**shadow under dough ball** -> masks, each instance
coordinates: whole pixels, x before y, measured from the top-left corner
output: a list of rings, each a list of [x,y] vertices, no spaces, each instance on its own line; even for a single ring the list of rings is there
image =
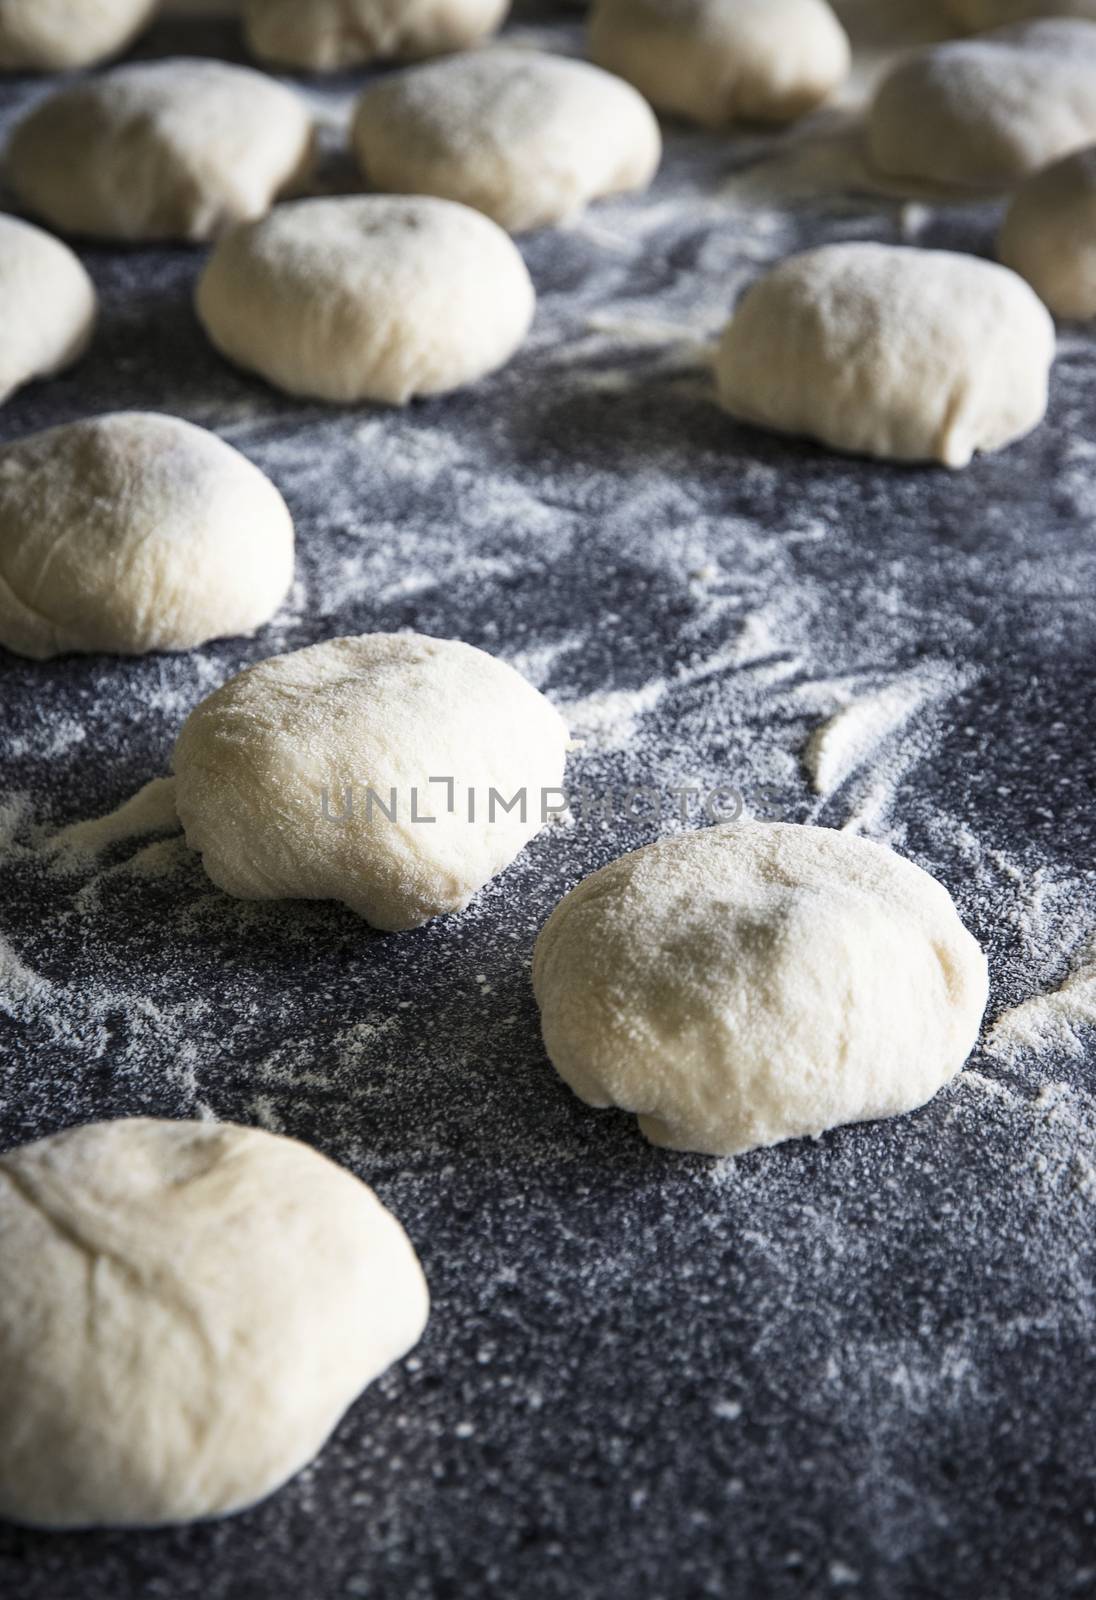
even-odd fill
[[[122,66],[57,91],[38,103],[13,129],[6,150],[5,175],[23,206],[62,232],[130,242],[168,240],[199,242],[216,237],[231,225],[263,215],[278,196],[297,187],[311,166],[314,138],[312,120],[296,93],[253,70],[211,61],[176,58]]]
[[[358,1178],[297,1141],[230,1124],[135,1119],[89,1124],[14,1150],[0,1157],[0,1410],[0,1516],[42,1527],[154,1526],[230,1514],[266,1496],[310,1462],[360,1392],[417,1342],[428,1316],[428,1292],[415,1252],[398,1222]]]
[[[590,64],[536,51],[497,46],[392,74],[366,90],[353,120],[352,143],[369,183],[385,191],[436,195],[476,208],[513,233],[574,219],[594,199],[645,188],[658,168],[662,141],[653,111],[632,86]]]

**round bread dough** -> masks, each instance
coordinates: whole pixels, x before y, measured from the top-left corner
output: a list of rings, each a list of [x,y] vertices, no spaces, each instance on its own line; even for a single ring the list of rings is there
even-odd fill
[[[945,0],[946,7],[958,25],[971,32],[985,31],[1009,24],[1042,17],[1081,17],[1096,20],[1096,0]]]
[[[259,223],[233,231],[216,248],[198,285],[197,313],[214,345],[233,361],[289,393],[345,403],[367,400],[403,405],[414,396],[442,394],[491,373],[510,359],[528,332],[535,308],[535,291],[521,256],[505,232],[469,207],[429,198],[369,196],[302,201],[279,207]]]
[[[0,0],[0,70],[48,72],[72,70],[90,66],[124,50],[154,15],[158,0]]]
[[[391,75],[368,89],[359,103],[352,131],[353,144],[368,180],[379,189],[442,196],[474,207],[515,233],[574,218],[594,199],[646,187],[662,156],[657,121],[647,103],[630,85],[588,63],[517,48],[493,47]]]
[[[669,838],[625,856],[584,880],[558,905],[536,943],[532,975],[548,1054],[561,1076],[585,1103],[635,1112],[642,1132],[655,1144],[713,1155],[733,1155],[834,1127],[909,1111],[927,1101],[961,1066],[976,1040],[988,993],[986,960],[941,885],[906,859],[859,837],[822,828],[753,822],[716,827]]]
[[[847,77],[851,57],[848,38],[826,0],[597,0],[590,21],[590,46],[592,59],[632,83],[655,107],[714,128],[741,119],[766,122],[789,122],[822,104]]]
[[[1096,317],[1096,146],[1091,146],[1054,164],[1027,180],[1016,194],[1007,213],[998,244],[1002,262],[1025,278],[1057,317],[1082,320]]]
[[[124,66],[66,87],[40,101],[16,126],[7,145],[6,177],[23,205],[64,232],[127,241],[208,241],[233,224],[263,215],[277,196],[300,184],[312,161],[312,121],[298,95],[262,74],[219,62],[179,58]]]
[[[245,34],[251,50],[261,58],[281,66],[317,72],[335,71],[381,59],[426,57],[464,49],[496,31],[510,9],[510,0],[310,0],[246,0],[244,11]]]
[[[59,241],[31,224],[0,214],[0,300],[5,310],[0,332],[0,404],[19,388],[35,378],[52,376],[73,364],[86,350],[94,330],[98,302],[91,279],[74,253]]]
[[[0,644],[22,655],[43,660],[68,651],[128,654],[191,649],[213,638],[249,634],[271,617],[287,593],[293,574],[293,523],[281,495],[257,468],[216,436],[174,417],[143,413],[115,413],[53,428],[0,448]]]
[[[548,701],[513,669],[472,646],[413,634],[372,634],[329,641],[249,667],[195,707],[179,735],[174,754],[177,808],[190,847],[202,853],[205,869],[220,889],[245,899],[307,898],[339,900],[380,929],[395,931],[416,927],[437,915],[462,910],[484,884],[513,860],[558,804],[568,741],[567,727]],[[505,809],[524,790],[525,804]]]
[[[901,461],[937,461],[953,469],[968,465],[976,451],[994,451],[1030,432],[1045,417],[1049,370],[1055,354],[1055,327],[1039,299],[1017,275],[1000,266],[964,255],[870,243],[848,243],[822,247],[787,259],[755,283],[740,302],[723,337],[716,361],[721,404],[737,419],[783,433],[806,436],[843,451]]]
[[[1044,165],[1096,139],[1096,22],[1058,18],[1003,28],[977,38],[934,46],[906,58],[883,79],[868,113],[867,132],[871,162],[883,174],[946,186],[989,190],[1011,187]]]
[[[216,1123],[137,1119],[89,1124],[19,1148],[0,1158],[0,1410],[5,1422],[0,1449],[0,1516],[39,1527],[152,1526],[235,1512],[266,1496],[311,1461],[359,1392],[416,1343],[426,1322],[429,1298],[417,1257],[401,1226],[361,1181],[301,1143],[257,1130]]]

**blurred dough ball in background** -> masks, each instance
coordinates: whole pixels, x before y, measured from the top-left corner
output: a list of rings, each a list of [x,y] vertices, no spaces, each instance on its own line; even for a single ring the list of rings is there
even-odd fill
[[[42,660],[67,652],[136,654],[192,649],[214,638],[250,634],[274,614],[292,583],[294,534],[291,516],[278,490],[251,462],[211,433],[174,417],[147,413],[114,413],[38,432],[0,448],[0,644],[20,654]]]
[[[1065,319],[1088,319],[1096,317],[1096,146],[1091,146],[1047,167],[1027,180],[1016,193],[1006,215],[999,242],[999,258],[1027,280],[1055,315]]]
[[[525,338],[534,314],[535,292],[523,259],[508,236],[480,212],[449,202],[421,196],[365,196],[306,200],[278,207],[263,221],[231,232],[216,248],[197,287],[197,313],[213,344],[232,361],[289,393],[342,404],[370,400],[394,405],[461,387],[504,365]]]
[[[508,12],[510,0],[310,0],[243,0],[244,28],[249,47],[256,56],[275,65],[318,72],[332,71],[382,59],[424,57],[465,49],[498,29]]]
[[[957,24],[971,32],[984,31],[1008,24],[1044,17],[1076,17],[1096,19],[1096,0],[944,0],[945,9]]]
[[[368,181],[381,190],[440,196],[479,209],[509,231],[518,232],[573,219],[594,199],[647,187],[661,158],[661,136],[651,107],[631,85],[589,63],[531,50],[497,46],[392,74],[367,89],[359,103],[352,130],[353,146]]]
[[[736,120],[788,122],[818,107],[842,84],[851,67],[848,37],[826,0],[596,0],[590,23],[590,49],[593,60],[632,83],[656,107],[713,128]]]
[[[157,8],[157,0],[0,0],[0,70],[49,72],[73,70],[92,65],[122,52],[151,20]]]
[[[1040,167],[1096,140],[1096,22],[1058,18],[1007,27],[975,38],[932,46],[902,59],[880,84],[868,113],[867,134],[870,160],[878,171],[892,177],[916,180],[946,187],[991,190],[1012,187]]]
[[[66,245],[34,225],[0,214],[0,299],[4,312],[0,327],[0,404],[31,379],[50,376],[68,367],[84,353],[93,333],[97,311],[97,293],[82,263]]]
[[[262,215],[278,195],[301,184],[310,167],[315,139],[311,119],[299,95],[260,72],[215,61],[180,58],[125,65],[63,88],[41,100],[12,130],[6,152],[5,173],[20,202],[60,231],[121,241],[206,241],[235,223]]]

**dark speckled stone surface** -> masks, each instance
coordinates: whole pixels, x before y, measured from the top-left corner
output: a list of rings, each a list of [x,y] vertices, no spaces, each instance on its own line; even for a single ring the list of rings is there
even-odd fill
[[[220,432],[278,481],[298,520],[300,581],[289,605],[263,634],[176,658],[0,661],[0,1136],[6,1146],[95,1117],[208,1115],[274,1127],[311,1142],[371,1182],[411,1232],[433,1290],[433,1315],[421,1347],[356,1403],[315,1465],[260,1508],[222,1523],[158,1532],[51,1536],[0,1528],[0,1593],[14,1600],[482,1600],[658,1600],[867,1597],[871,1600],[1064,1600],[1096,1594],[1096,1115],[1091,1032],[1096,691],[1096,358],[1087,331],[1063,327],[1048,422],[1027,440],[959,475],[852,460],[736,427],[715,408],[703,353],[743,284],[767,263],[816,240],[876,238],[990,253],[999,205],[907,205],[866,185],[840,116],[791,137],[715,138],[670,128],[665,167],[649,196],[598,206],[581,225],[521,241],[541,297],[534,336],[509,368],[474,389],[402,412],[331,410],[290,401],[226,367],[204,343],[189,305],[200,252],[82,249],[103,297],[102,331],[80,368],[18,396],[0,416],[3,438],[107,408],[168,409]],[[527,967],[535,932],[566,888],[616,854],[675,824],[584,818],[546,833],[460,917],[384,938],[335,905],[245,905],[218,894],[178,837],[123,842],[95,861],[60,863],[42,847],[54,828],[107,811],[165,769],[175,732],[190,706],[243,664],[338,633],[407,627],[468,640],[514,661],[565,710],[578,734],[573,779],[596,788],[733,781],[764,815],[860,827],[938,874],[991,957],[992,995],[983,1044],[957,1081],[918,1114],[720,1163],[651,1151],[625,1116],[587,1111],[557,1080],[541,1050]],[[821,723],[866,700],[869,730],[830,784],[812,784],[803,755]],[[161,24],[140,49],[239,52],[230,27]],[[309,88],[334,147],[353,81]],[[537,42],[574,47],[575,26],[536,16],[519,24]],[[10,114],[35,88],[17,80],[0,91]]]

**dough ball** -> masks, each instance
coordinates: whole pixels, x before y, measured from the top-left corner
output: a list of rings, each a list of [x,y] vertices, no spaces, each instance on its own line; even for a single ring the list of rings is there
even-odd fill
[[[1005,25],[1041,17],[1082,17],[1096,20],[1096,0],[945,0],[946,8],[956,23],[970,32],[985,31]]]
[[[278,65],[317,72],[334,71],[382,59],[424,57],[464,49],[497,30],[508,12],[510,0],[310,0],[247,0],[243,14],[248,45],[257,56]]]
[[[0,70],[49,72],[73,70],[89,66],[123,51],[145,26],[157,8],[157,0],[0,0]]]
[[[994,451],[1030,432],[1045,416],[1049,371],[1055,352],[1054,324],[1032,290],[1009,270],[966,255],[866,243],[825,246],[785,260],[754,284],[740,302],[722,340],[716,361],[722,405],[737,419],[783,433],[806,436],[843,451],[901,461],[937,461],[955,469],[968,465],[976,451]]]
[[[1061,18],[1000,29],[975,39],[934,46],[906,58],[883,79],[869,111],[867,127],[870,158],[880,173],[942,185],[991,189],[1008,188],[1055,159],[1096,140],[1096,23]]]
[[[647,103],[630,85],[588,63],[515,48],[495,47],[390,75],[366,91],[358,106],[351,137],[368,180],[379,189],[436,195],[473,206],[510,231],[521,231],[574,218],[595,198],[646,187],[657,169],[662,147],[657,122]]]
[[[53,428],[0,448],[0,645],[39,660],[70,651],[133,654],[190,649],[217,637],[249,634],[272,616],[290,587],[293,571],[293,525],[281,495],[256,467],[214,435],[178,419],[155,414],[117,413]]]
[[[1026,278],[1055,316],[1071,319],[1096,318],[1096,146],[1092,146],[1048,167],[1025,182],[1011,202],[1000,237],[999,252],[1002,262]]]
[[[196,309],[211,340],[228,358],[291,394],[347,403],[369,400],[402,405],[417,395],[437,395],[472,382],[507,363],[525,337],[534,315],[535,293],[524,262],[508,237],[486,218],[466,207],[422,197],[369,197],[307,200],[281,206],[260,222],[231,232],[216,248],[198,286]]]
[[[309,1462],[360,1391],[416,1343],[428,1317],[427,1289],[414,1251],[398,1222],[358,1179],[302,1144],[257,1130],[215,1123],[134,1119],[88,1125],[21,1147],[0,1158],[0,1397],[0,1516],[52,1528],[173,1523],[234,1512],[268,1495]]]
[[[247,899],[307,898],[339,900],[380,929],[395,931],[416,927],[438,914],[460,911],[487,881],[506,867],[541,828],[544,806],[558,806],[568,738],[564,722],[546,699],[509,666],[466,644],[411,634],[373,634],[332,640],[251,666],[199,704],[183,727],[174,752],[177,807],[190,846],[202,853],[206,872],[225,892]],[[527,804],[504,809],[524,789]]]
[[[987,997],[987,967],[980,948],[963,926],[945,889],[917,867],[882,846],[825,828],[747,822],[671,837],[618,859],[580,883],[556,908],[535,945],[533,975],[548,1055],[565,1081],[587,1104],[636,1112],[641,1131],[655,1144],[713,1155],[732,1155],[849,1123],[906,1112],[926,1102],[959,1069],[976,1040]]]
[[[0,214],[0,300],[5,310],[0,332],[0,404],[31,379],[51,376],[70,366],[85,352],[93,333],[97,312],[97,297],[90,278],[76,256],[64,244],[34,226]]]
[[[309,166],[313,144],[312,123],[298,95],[261,74],[215,61],[173,59],[124,66],[62,89],[40,101],[14,129],[7,150],[7,177],[22,203],[61,231],[127,241],[179,240],[197,242],[213,238],[233,224],[263,215],[277,196],[300,182]]]
[[[850,64],[849,40],[826,0],[597,0],[589,25],[592,58],[629,81],[657,108],[715,128],[739,119],[783,123],[801,116],[825,101],[846,78]]]

